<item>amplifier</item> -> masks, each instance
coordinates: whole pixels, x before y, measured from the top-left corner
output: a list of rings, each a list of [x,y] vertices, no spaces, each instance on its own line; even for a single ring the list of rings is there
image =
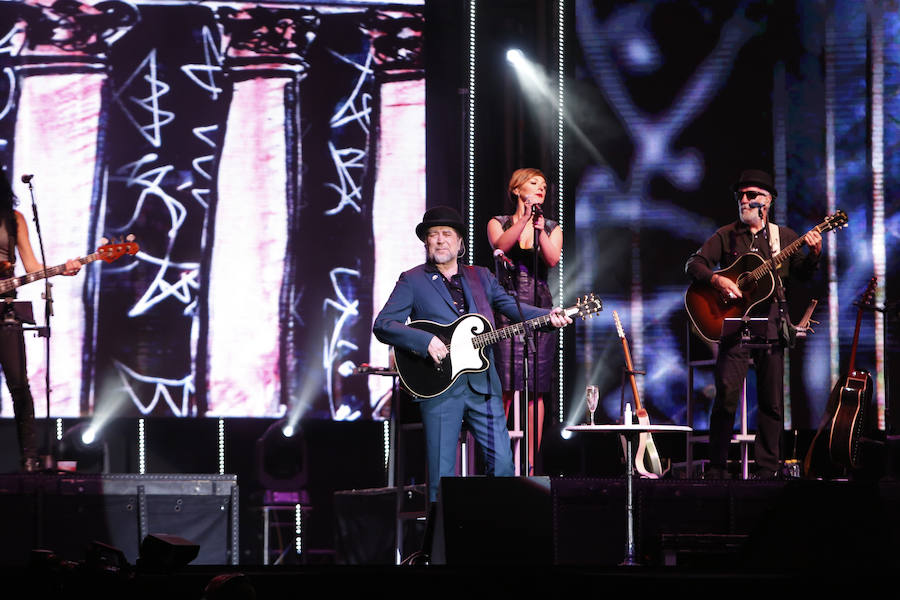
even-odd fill
[[[141,542],[150,534],[175,535],[198,544],[200,549],[192,564],[237,564],[238,548],[238,488],[236,475],[178,474],[16,474],[0,475],[0,530],[4,531],[5,544],[0,545],[0,564],[26,564],[33,549],[50,550],[64,560],[79,561],[85,558],[85,550],[93,541],[119,548],[132,565],[137,561]]]

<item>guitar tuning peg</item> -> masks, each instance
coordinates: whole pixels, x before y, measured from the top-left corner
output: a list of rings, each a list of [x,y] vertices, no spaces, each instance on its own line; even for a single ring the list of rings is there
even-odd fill
[[[102,236],[99,240],[100,245],[106,245],[110,242],[109,241],[107,238],[103,237]]]
[[[125,240],[129,242],[133,242],[135,238],[134,234],[128,234],[125,238]]]

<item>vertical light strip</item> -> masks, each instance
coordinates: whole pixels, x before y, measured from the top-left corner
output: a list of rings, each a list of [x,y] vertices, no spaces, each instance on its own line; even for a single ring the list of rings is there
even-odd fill
[[[386,419],[383,423],[383,461],[385,469],[387,470],[390,464],[389,459],[391,450],[390,431],[390,421]],[[397,401],[397,399],[392,398],[392,401]]]
[[[469,7],[469,54],[468,77],[467,134],[467,207],[468,229],[468,249],[467,256],[469,265],[474,264],[475,232],[474,214],[475,192],[475,94],[476,40],[476,0],[470,0]]]
[[[827,214],[832,214],[836,211],[835,108],[834,19],[829,14],[826,25],[825,56],[825,129]],[[834,385],[840,376],[839,353],[839,309],[837,263],[837,236],[832,236],[826,246],[828,262],[827,270],[828,284],[829,334],[829,350],[830,388]]]
[[[786,131],[787,96],[785,67],[783,61],[778,61],[775,66],[773,74],[773,113],[774,175],[776,187],[779,192],[778,201],[775,207],[776,214],[774,216],[776,223],[787,223],[787,217],[789,197],[787,193],[787,175],[786,156],[787,152]],[[790,352],[785,352],[783,359],[784,364],[783,389],[783,428],[789,431],[792,427],[791,390],[791,369]]]
[[[145,419],[141,418],[138,421],[138,471],[141,475],[146,474],[146,457],[145,434]]]
[[[63,422],[62,418],[56,418],[56,440],[61,442],[63,435]]]
[[[560,228],[564,230],[564,144],[564,60],[565,38],[564,32],[565,22],[565,0],[559,0],[557,7],[558,24],[557,35],[557,103],[558,107],[557,120],[557,191],[558,221]],[[564,342],[565,328],[559,330],[558,339],[558,421],[563,424],[565,417],[564,412],[565,405],[564,398]],[[560,257],[557,268],[558,272],[558,284],[557,297],[561,305],[565,306],[563,283],[564,279],[564,251],[561,250]]]
[[[296,553],[298,556],[302,554],[302,510],[300,504],[295,504],[295,543]]]
[[[225,474],[225,419],[220,417],[218,421],[218,452],[219,474]]]
[[[876,291],[876,305],[884,306],[886,283],[886,270],[884,176],[884,23],[881,3],[869,1],[868,8],[871,35],[870,42],[870,62],[872,66],[871,81],[871,156],[872,182],[872,253],[874,274],[879,284]],[[878,430],[885,430],[885,399],[884,362],[885,358],[884,313],[874,310],[875,324],[875,366],[876,382],[875,387]]]

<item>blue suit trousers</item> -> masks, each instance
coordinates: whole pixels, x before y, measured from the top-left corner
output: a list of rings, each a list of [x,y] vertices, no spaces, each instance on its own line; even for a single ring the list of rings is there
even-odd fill
[[[485,395],[476,393],[466,385],[458,385],[456,390],[451,390],[435,398],[423,400],[419,403],[425,432],[429,486],[429,498],[431,502],[437,501],[440,477],[456,475],[457,448],[463,421],[467,423],[484,457],[487,475],[511,476],[515,474],[502,398],[498,395]]]

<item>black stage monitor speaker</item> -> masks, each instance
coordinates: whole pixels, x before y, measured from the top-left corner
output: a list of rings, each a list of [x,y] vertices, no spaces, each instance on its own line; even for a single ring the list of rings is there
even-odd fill
[[[451,477],[441,479],[440,497],[432,561],[450,564],[553,564],[552,510],[549,477]]]
[[[140,553],[137,563],[140,568],[158,571],[171,571],[179,569],[187,565],[197,557],[200,547],[196,543],[174,535],[160,533],[158,534],[150,534],[145,537],[140,546]]]

